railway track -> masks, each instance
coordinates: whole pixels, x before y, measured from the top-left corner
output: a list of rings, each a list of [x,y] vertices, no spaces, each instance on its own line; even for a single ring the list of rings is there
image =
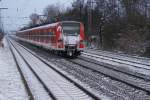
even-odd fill
[[[69,60],[71,59],[67,59],[68,65],[64,61],[65,59],[60,57],[59,59],[63,59],[61,60],[55,60],[53,61],[57,63],[58,64],[62,64],[59,66],[70,66],[70,67],[76,65],[78,65],[74,68],[78,68],[76,69],[79,70],[81,69],[76,67],[79,66],[77,67],[83,67],[83,68],[91,70],[92,72],[96,74],[96,73],[100,73],[98,74],[101,75],[105,77],[109,77],[113,80],[119,81],[117,83],[118,85],[123,83],[127,85],[127,87],[130,86],[132,87],[131,90],[135,88],[135,91],[143,91],[149,95],[150,91],[150,86],[149,81],[147,78],[146,80],[141,77],[137,77],[136,75],[128,74],[129,73],[124,73],[120,71],[108,68],[107,69],[108,65],[107,66],[101,65],[95,64],[97,63],[89,62],[93,60],[86,58],[80,59],[80,58]],[[93,79],[93,83],[91,84],[95,84],[98,85],[99,83],[95,80],[92,78],[91,79],[91,80]],[[114,91],[113,89],[111,93],[114,93],[115,89]],[[89,72],[84,72],[83,75],[86,73],[87,73]],[[117,95],[119,95],[121,94],[118,94],[116,91]],[[95,77],[94,76],[90,75],[92,76],[90,77]],[[145,100],[143,99],[138,99],[141,100]],[[112,67],[114,66],[110,66],[108,67]],[[65,67],[68,68],[69,68],[69,67]],[[104,83],[107,84],[109,83]],[[89,61],[86,61],[87,60]],[[106,90],[107,92],[107,89]],[[130,92],[130,89],[129,90]],[[124,96],[124,93],[123,94]]]
[[[82,85],[78,83],[74,80],[70,78],[72,77],[67,76],[64,72],[57,68],[57,66],[51,64],[46,61],[40,57],[35,54],[31,51],[22,46],[11,40],[9,40],[9,42],[11,46],[11,48],[15,48],[12,50],[14,50],[18,53],[29,68],[36,77],[40,83],[41,83],[45,90],[48,94],[51,99],[54,100],[99,100],[100,98],[89,90],[87,89]]]
[[[96,63],[100,65],[103,64],[103,65],[107,65],[107,67],[108,67],[115,70],[121,71],[125,73],[131,74],[144,79],[146,80],[150,80],[150,65],[148,65],[140,63],[136,63],[135,61],[131,61],[123,60],[119,58],[116,58],[116,59],[112,57],[110,57],[106,55],[107,56],[96,54],[98,55],[94,54],[88,53],[83,53],[82,57],[83,56],[89,58],[93,62],[94,59],[96,61],[93,63]],[[109,67],[110,65],[114,65],[110,67]]]
[[[92,51],[87,51],[87,50],[82,54],[87,55],[93,57],[104,59],[115,62],[122,63],[124,64],[133,66],[141,69],[150,70],[150,60],[149,58],[145,58],[132,56],[121,54],[113,53],[105,51],[100,51],[96,52]]]
[[[136,88],[140,89],[144,91],[147,91],[148,95],[150,92],[150,76],[148,75],[146,75],[138,73],[133,72],[127,69],[123,69],[121,68],[123,67],[119,68],[110,64],[103,63],[92,59],[92,57],[96,58],[97,60],[98,58],[107,60],[112,61],[123,64],[129,65],[137,68],[142,69],[149,71],[150,71],[150,66],[149,64],[145,64],[134,61],[131,61],[126,59],[122,59],[120,58],[107,56],[106,54],[97,54],[93,53],[89,52],[91,53],[85,53],[84,51],[83,55],[90,56],[87,58],[83,56],[79,57],[80,61],[76,60],[78,61],[70,61],[76,64],[79,64],[81,66],[89,68],[90,67],[86,67],[88,66],[84,64],[87,63],[91,63],[95,64],[92,66],[99,66],[99,69],[98,67],[96,68],[90,68],[91,70],[102,73],[103,74],[108,75],[110,77],[119,81],[121,81]],[[109,71],[110,73],[105,72],[106,69],[111,70]],[[134,82],[134,80],[138,80],[140,82]],[[130,77],[125,77],[124,75],[128,75]],[[143,86],[140,86],[140,83],[143,83]],[[139,66],[136,66],[134,63],[135,63]],[[130,64],[129,63],[132,63],[135,65]],[[81,59],[83,62],[81,63]],[[117,72],[118,74],[118,75],[116,74]],[[142,87],[145,86],[147,87]],[[125,63],[126,61],[127,63]]]
[[[15,62],[18,70],[20,74],[22,80],[24,84],[24,86],[29,98],[29,100],[34,100],[34,98],[28,84],[26,79],[25,78],[21,69],[18,62],[17,63],[17,59],[13,51],[11,46],[10,45],[9,43],[9,47],[12,54]],[[9,42],[8,40],[7,42]]]
[[[137,58],[139,59],[132,57],[134,58],[130,57],[131,58],[124,56],[126,57],[119,55],[113,54],[108,52],[108,53],[107,55],[107,51],[98,52],[97,53],[92,51],[93,52],[89,51],[85,51],[83,54],[84,58],[85,56],[91,59],[91,61],[90,62],[94,60],[95,60],[94,63],[96,63],[100,65],[108,65],[105,67],[108,67],[114,70],[120,71],[124,73],[130,74],[140,78],[142,78],[148,81],[150,80],[150,63],[149,65],[150,60],[146,59],[147,60],[144,60],[140,58]],[[114,66],[109,66],[112,65]]]
[[[119,72],[129,75],[135,77],[142,79],[146,81],[150,81],[150,76],[148,75],[147,75],[133,71],[124,67],[117,67],[113,65],[101,62],[95,60],[90,58],[88,58],[81,56],[82,57],[77,57],[80,59],[84,61],[89,62],[95,64],[99,66],[104,66],[106,68]]]
[[[77,64],[81,66],[89,69],[95,72],[97,72],[107,76],[110,77],[115,80],[120,81],[137,89],[139,89],[144,91],[148,93],[149,95],[150,93],[150,81],[148,80],[144,80],[143,78],[139,77],[135,76],[137,75],[132,75],[127,73],[123,73],[122,71],[115,70],[109,67],[103,66],[105,65],[100,65],[95,63],[91,63],[90,60],[86,61],[88,60],[79,59],[81,60],[77,59],[79,60],[70,60],[71,62]],[[90,67],[91,66],[93,67]]]
[[[18,50],[13,44],[10,40],[8,40],[9,44],[11,50],[13,55],[14,55],[14,59],[16,59],[16,63],[17,63],[19,70],[20,68],[19,72],[22,73],[22,77],[23,77],[25,77],[23,69],[21,68],[22,66],[18,63],[20,63],[18,58],[18,60],[17,61],[17,56],[19,58],[17,55],[17,52],[20,57],[21,60],[22,58],[22,60],[27,66],[31,72],[40,83],[44,90],[45,91],[46,91],[49,96],[48,100],[56,100],[56,99],[52,94],[51,92],[40,78],[32,68],[31,66],[25,59]],[[32,85],[28,83],[28,79],[26,78],[27,79],[24,78],[25,84],[26,84],[26,88],[29,90],[27,91],[30,97],[31,96],[32,97],[31,100],[36,100],[36,97],[34,95],[36,94],[33,94],[33,91],[31,86],[29,85]],[[40,95],[39,93],[38,95]]]
[[[121,56],[129,58],[131,58],[139,60],[139,59],[142,60],[148,60],[149,62],[150,58],[142,57],[143,56],[131,55],[123,53],[112,52],[108,51],[101,50],[95,49],[97,50],[93,49],[95,50],[91,49],[88,49],[84,51],[88,52],[91,51],[91,52],[95,52],[96,51],[98,53],[100,53],[112,55],[116,55],[120,57]]]

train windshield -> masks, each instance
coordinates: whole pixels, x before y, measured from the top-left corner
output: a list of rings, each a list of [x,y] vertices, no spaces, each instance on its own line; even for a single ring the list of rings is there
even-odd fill
[[[78,35],[80,32],[80,23],[62,23],[63,30],[63,34],[66,35]]]

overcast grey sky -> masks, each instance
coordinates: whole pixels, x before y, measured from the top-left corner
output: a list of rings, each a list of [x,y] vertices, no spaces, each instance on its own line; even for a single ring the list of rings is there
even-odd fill
[[[21,27],[29,22],[29,18],[21,18],[24,17],[29,17],[30,14],[35,12],[39,14],[42,14],[43,13],[43,9],[48,5],[53,4],[55,5],[56,4],[60,5],[62,9],[64,9],[69,6],[70,6],[70,3],[74,0],[2,0],[0,3],[0,7],[5,7],[9,8],[6,10],[2,10],[1,12],[5,30],[9,31],[16,30],[20,27]]]

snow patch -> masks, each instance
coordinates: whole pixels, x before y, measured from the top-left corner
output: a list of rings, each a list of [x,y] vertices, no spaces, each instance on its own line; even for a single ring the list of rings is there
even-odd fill
[[[13,59],[13,57],[8,47],[7,42],[5,37],[3,40],[3,42],[5,46],[4,48],[0,48],[0,100],[27,100],[29,99],[24,87],[23,83],[22,82],[21,77],[18,71],[15,63]]]

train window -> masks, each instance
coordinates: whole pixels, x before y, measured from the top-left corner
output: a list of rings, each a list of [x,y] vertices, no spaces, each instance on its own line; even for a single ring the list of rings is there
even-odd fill
[[[41,31],[41,35],[44,35],[44,31]]]
[[[54,32],[48,32],[48,35],[54,35]]]
[[[49,30],[46,30],[46,34],[47,36],[49,32],[47,31]]]
[[[42,35],[40,30],[39,33],[40,37]]]
[[[63,29],[63,34],[66,35],[78,35],[80,32],[80,23],[62,23]]]
[[[48,35],[51,35],[51,32],[48,32]]]

